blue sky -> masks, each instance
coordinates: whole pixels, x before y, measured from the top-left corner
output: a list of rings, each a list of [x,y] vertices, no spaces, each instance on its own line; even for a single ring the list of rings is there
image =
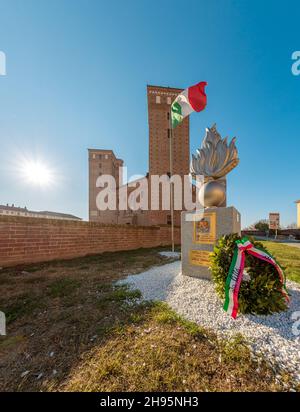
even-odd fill
[[[37,210],[50,210],[71,213],[87,218],[88,203],[87,180],[87,147],[113,149],[116,155],[124,159],[130,175],[146,173],[148,166],[148,142],[146,84],[153,84],[184,88],[202,80],[207,81],[208,106],[204,112],[192,114],[190,136],[192,153],[200,144],[206,127],[216,122],[222,135],[237,136],[240,164],[228,177],[228,201],[242,213],[243,226],[268,216],[269,211],[280,211],[284,225],[296,221],[296,208],[293,201],[300,198],[299,170],[300,142],[299,136],[300,88],[300,76],[292,76],[291,69],[293,51],[300,50],[299,24],[300,6],[296,1],[183,1],[50,0],[0,0],[0,50],[6,53],[8,75],[0,77],[0,203],[11,203]],[[25,183],[17,171],[24,158],[39,158],[57,171],[58,183],[45,189]]]

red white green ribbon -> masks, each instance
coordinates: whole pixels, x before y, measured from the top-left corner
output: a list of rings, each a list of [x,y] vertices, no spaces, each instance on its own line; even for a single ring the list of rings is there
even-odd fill
[[[235,250],[226,282],[225,287],[225,297],[224,310],[230,314],[234,319],[237,317],[238,309],[238,297],[241,281],[242,281],[245,263],[245,254],[246,250],[250,254],[273,265],[276,269],[278,273],[280,281],[282,285],[281,292],[288,303],[289,299],[285,284],[285,276],[282,268],[270,254],[253,246],[253,245],[246,236],[241,240],[237,240],[236,243],[237,246]]]

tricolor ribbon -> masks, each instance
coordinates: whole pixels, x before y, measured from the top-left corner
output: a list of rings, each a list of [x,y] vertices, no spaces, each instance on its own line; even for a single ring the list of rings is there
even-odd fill
[[[236,241],[236,246],[230,268],[225,286],[225,297],[224,310],[230,314],[234,319],[237,317],[238,309],[238,297],[241,281],[242,281],[245,263],[245,254],[246,250],[250,254],[273,265],[277,270],[282,286],[280,290],[287,302],[289,302],[289,299],[285,283],[285,276],[282,268],[270,254],[253,246],[253,245],[246,236],[241,240]]]

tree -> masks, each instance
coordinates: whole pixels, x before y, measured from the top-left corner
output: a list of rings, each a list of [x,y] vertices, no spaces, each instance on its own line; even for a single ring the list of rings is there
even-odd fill
[[[254,225],[255,229],[260,231],[264,231],[265,232],[269,230],[269,225],[268,220],[261,220],[257,222]]]

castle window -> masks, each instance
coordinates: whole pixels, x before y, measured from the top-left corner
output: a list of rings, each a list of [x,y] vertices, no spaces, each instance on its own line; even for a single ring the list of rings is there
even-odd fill
[[[159,104],[161,103],[161,97],[160,96],[156,96],[156,103]]]
[[[167,104],[171,104],[171,97],[167,97]]]

